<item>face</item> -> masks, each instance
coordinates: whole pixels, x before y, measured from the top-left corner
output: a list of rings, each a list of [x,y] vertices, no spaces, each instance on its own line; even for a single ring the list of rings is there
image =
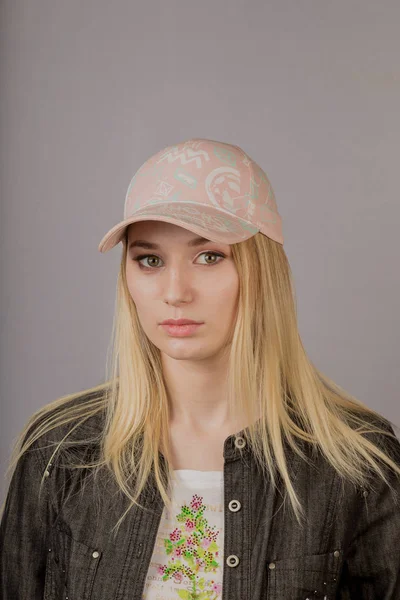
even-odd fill
[[[170,223],[149,220],[133,223],[128,230],[128,247],[126,269],[128,289],[137,309],[138,316],[144,331],[153,344],[171,358],[198,361],[217,356],[228,340],[235,322],[239,288],[239,280],[230,245],[207,241],[194,244],[190,242],[200,236],[186,229]],[[202,323],[183,336],[181,328],[178,332],[167,331],[161,324],[165,319],[189,319]],[[141,245],[131,245],[140,241]]]

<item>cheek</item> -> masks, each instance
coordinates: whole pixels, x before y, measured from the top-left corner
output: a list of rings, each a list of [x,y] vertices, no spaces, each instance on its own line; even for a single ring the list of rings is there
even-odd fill
[[[150,300],[149,296],[144,289],[136,286],[130,290],[130,294],[133,302],[134,302],[138,315],[147,315],[145,314],[153,312],[152,306],[152,302]]]
[[[129,294],[134,302],[137,303],[138,298],[139,294],[137,293],[138,287],[133,281],[133,278],[127,272],[126,278],[126,282]]]
[[[126,281],[128,290],[131,297],[139,314],[144,310],[145,312],[146,304],[149,305],[149,293],[142,281],[139,282],[137,277],[133,277],[132,275],[127,273],[127,277]]]
[[[129,265],[126,272],[126,282],[129,293],[132,299],[137,306],[143,306],[151,300],[151,298],[155,297],[156,291],[155,284],[152,280],[152,278],[143,276],[139,270],[132,265]]]
[[[237,277],[231,277],[227,278],[218,278],[214,280],[212,284],[210,284],[204,292],[206,296],[205,301],[206,304],[213,307],[213,309],[217,310],[220,318],[230,317],[232,312],[235,308],[238,300],[239,290],[239,281]]]

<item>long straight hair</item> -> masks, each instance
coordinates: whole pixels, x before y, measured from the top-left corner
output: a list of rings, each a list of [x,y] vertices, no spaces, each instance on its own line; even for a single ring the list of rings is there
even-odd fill
[[[307,443],[313,452],[320,451],[341,477],[360,487],[368,486],[370,474],[380,477],[391,487],[383,467],[390,467],[399,477],[400,467],[380,443],[375,443],[369,434],[383,435],[396,440],[390,421],[352,396],[317,369],[307,355],[300,338],[297,320],[296,301],[291,270],[283,246],[258,232],[252,237],[231,247],[240,282],[236,316],[227,349],[229,353],[228,380],[228,402],[231,416],[247,414],[246,438],[260,467],[276,487],[278,474],[283,482],[298,524],[304,524],[305,511],[293,487],[288,468],[285,443],[307,461],[307,456],[302,449]],[[31,416],[16,441],[9,468],[10,478],[20,457],[43,436],[56,428],[62,428],[67,432],[56,444],[49,463],[68,439],[69,435],[88,419],[100,414],[105,418],[98,437],[99,455],[98,461],[75,463],[74,468],[91,469],[95,475],[103,468],[109,469],[118,487],[129,500],[129,506],[116,523],[116,532],[132,505],[142,506],[138,499],[152,472],[163,502],[170,508],[171,498],[168,483],[173,476],[169,447],[169,405],[163,374],[160,350],[148,339],[142,328],[126,282],[127,235],[126,231],[117,283],[117,293],[111,341],[107,358],[105,382],[95,387],[60,398],[42,407]]]

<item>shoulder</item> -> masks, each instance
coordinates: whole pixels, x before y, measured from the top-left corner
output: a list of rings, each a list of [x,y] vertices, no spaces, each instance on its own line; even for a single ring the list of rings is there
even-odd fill
[[[366,427],[361,426],[359,430],[364,437],[370,441],[400,467],[400,450],[399,427],[382,415],[378,414],[368,414],[362,417]]]
[[[58,457],[74,454],[76,458],[78,453],[86,453],[89,448],[98,448],[102,439],[105,422],[105,396],[103,390],[97,391],[85,391],[68,396],[44,406],[32,416],[23,438],[22,444],[30,440],[28,451],[36,454],[39,462],[43,465]]]
[[[365,488],[381,491],[386,489],[388,483],[398,489],[400,488],[400,475],[379,455],[379,451],[400,469],[400,441],[395,431],[397,427],[383,415],[366,412],[350,417],[346,422],[349,428],[356,431],[359,435],[371,443],[371,447],[359,444],[357,454],[366,457],[360,463],[365,476],[363,483],[355,474],[357,469],[352,469],[351,453],[342,447],[346,442],[346,435],[342,435],[338,441],[341,460],[347,462],[343,470],[343,461],[340,467],[324,453],[320,445],[301,443],[301,448],[304,453],[306,461],[298,457],[294,459],[296,466],[296,479],[309,492],[310,488],[317,490],[318,494],[328,493],[335,494],[335,489],[339,498],[342,493],[350,499],[357,500],[365,495]],[[376,470],[368,460],[372,457],[384,477],[379,476]],[[353,444],[353,449],[357,444]]]

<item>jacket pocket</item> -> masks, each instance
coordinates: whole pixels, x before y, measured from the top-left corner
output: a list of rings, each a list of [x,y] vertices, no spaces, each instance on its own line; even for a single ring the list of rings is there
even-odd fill
[[[334,600],[338,586],[339,573],[342,561],[340,551],[333,551],[328,553],[307,555],[270,561],[267,566],[267,600]]]
[[[51,539],[51,547],[48,554],[45,585],[44,600],[81,600],[90,600],[92,593],[95,577],[102,554],[101,550],[88,545],[73,538],[65,525],[60,520],[53,529]]]

